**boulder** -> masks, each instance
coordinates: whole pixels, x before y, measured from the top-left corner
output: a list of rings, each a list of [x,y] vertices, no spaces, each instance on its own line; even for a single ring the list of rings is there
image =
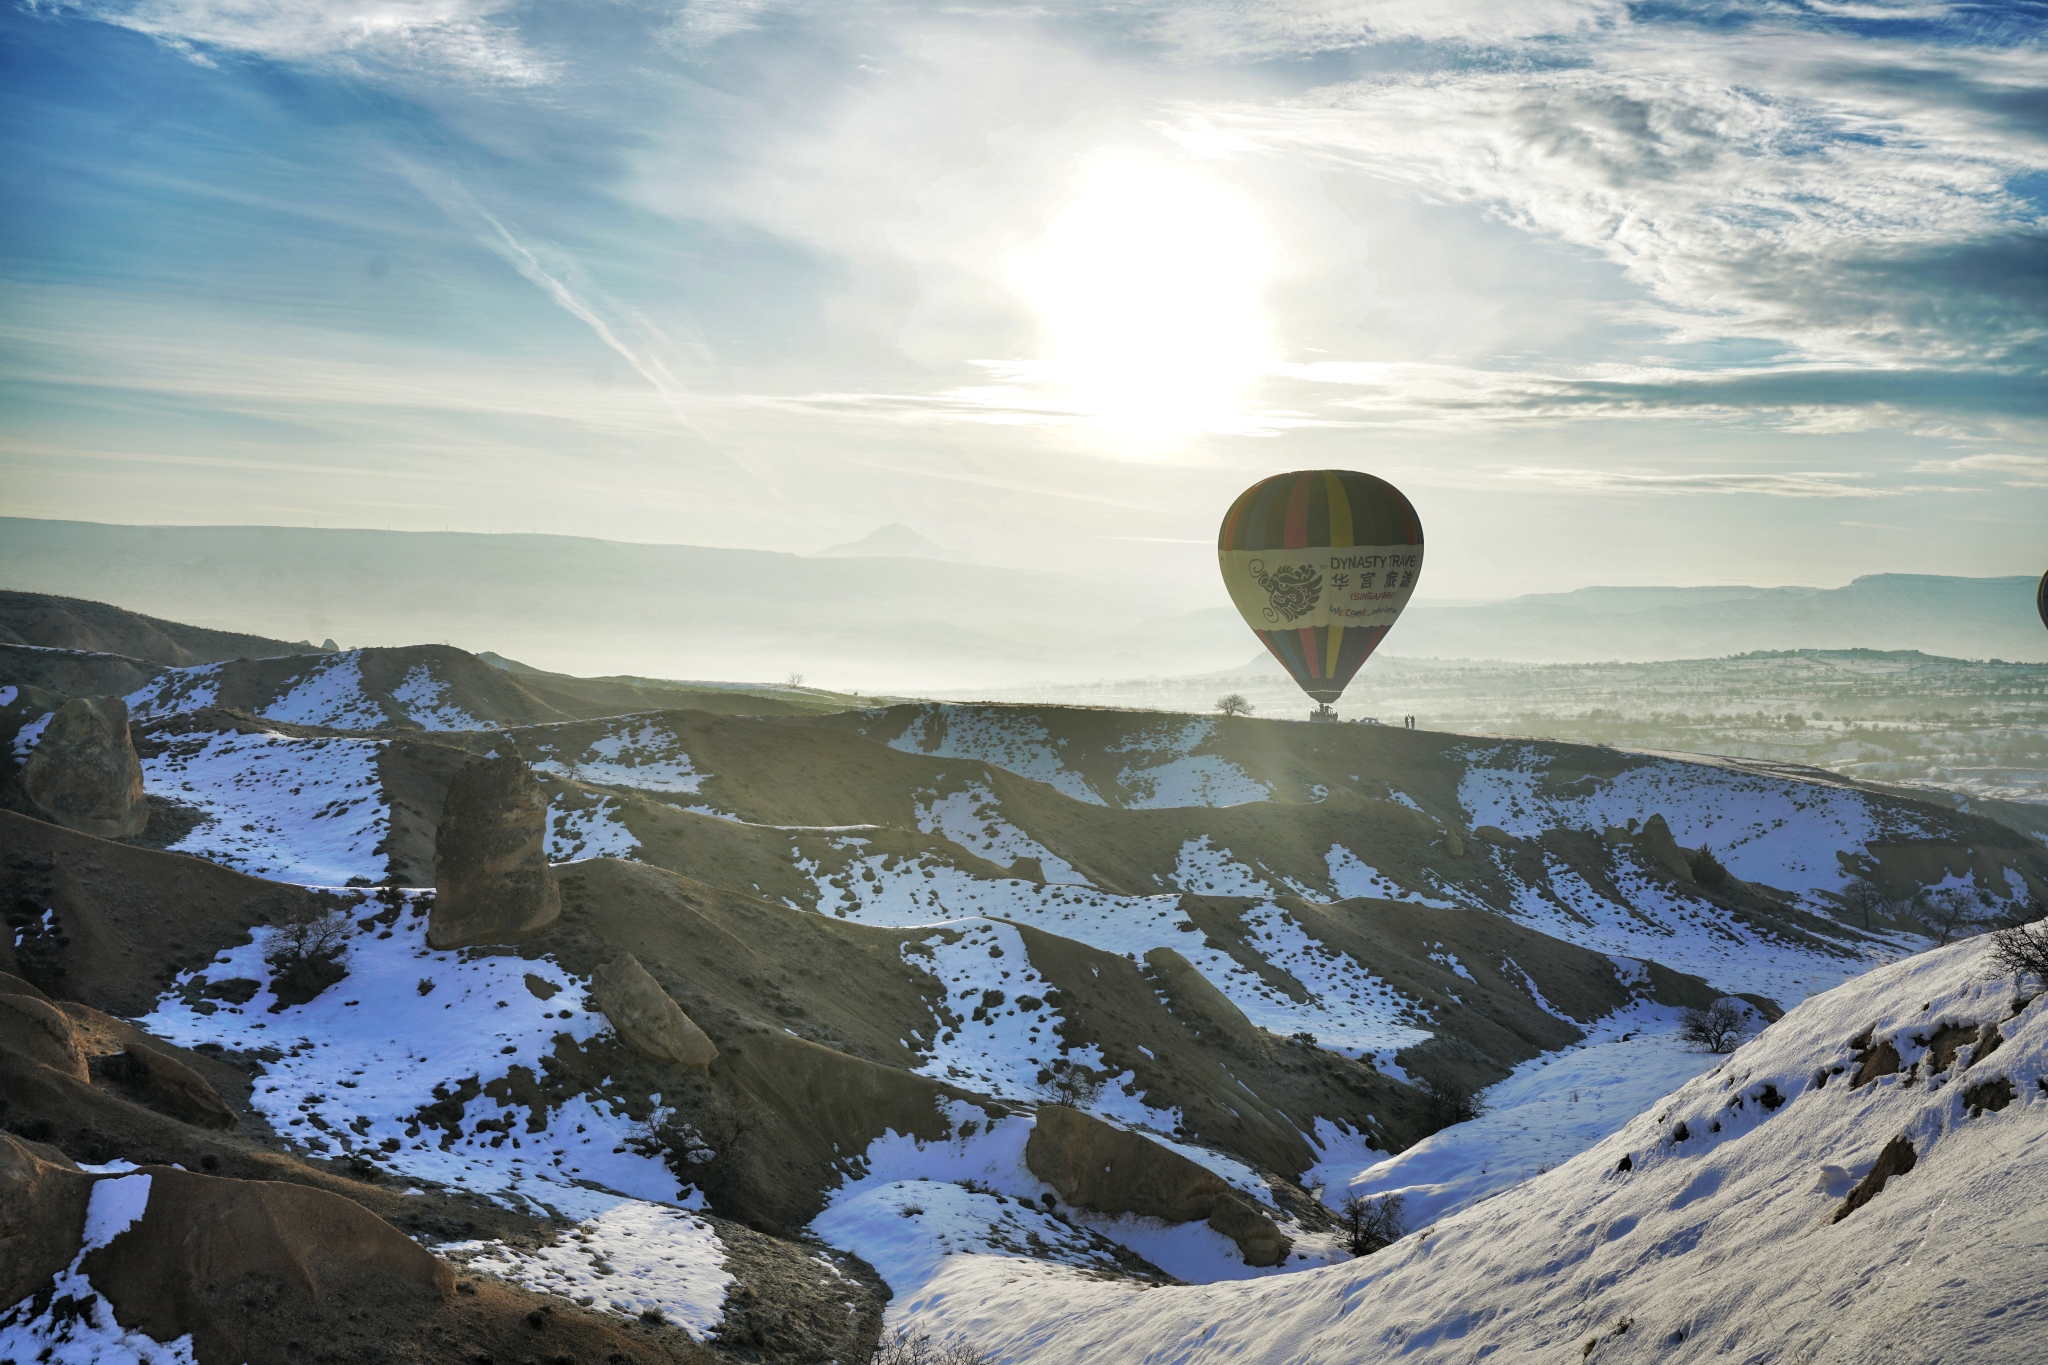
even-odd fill
[[[1689,857],[1677,842],[1664,817],[1660,814],[1653,814],[1645,821],[1633,840],[1653,861],[1680,881],[1690,883],[1694,878]]]
[[[705,1074],[719,1053],[712,1041],[682,1010],[631,953],[622,953],[618,958],[597,968],[592,977],[592,998],[620,1036],[631,1047],[654,1060],[682,1064]]]
[[[238,1117],[210,1082],[158,1040],[133,1025],[77,1002],[65,1002],[59,1007],[71,1023],[86,1054],[108,1058],[103,1067],[133,1093],[195,1126],[219,1131],[237,1127]]]
[[[274,1324],[318,1311],[395,1315],[438,1305],[454,1293],[453,1270],[397,1229],[341,1195],[303,1185],[213,1177],[164,1166],[144,1166],[150,1182],[142,1217],[83,1259],[82,1271],[111,1304],[121,1326],[167,1343],[190,1333],[198,1360],[277,1359]]]
[[[1248,1266],[1278,1265],[1293,1245],[1253,1203],[1208,1169],[1134,1131],[1119,1128],[1065,1106],[1040,1105],[1025,1153],[1027,1167],[1069,1204],[1110,1215],[1135,1214],[1177,1224],[1201,1219],[1237,1244]]]
[[[149,823],[142,769],[130,737],[126,704],[119,697],[99,699],[72,698],[54,712],[19,774],[21,789],[34,805],[56,823],[85,834],[114,839],[138,836]]]
[[[54,1149],[0,1132],[0,1306],[11,1306],[39,1289],[72,1260],[81,1241],[92,1179]]]
[[[547,798],[537,782],[517,755],[492,755],[472,762],[458,770],[449,784],[436,834],[434,859],[436,894],[429,921],[428,943],[435,948],[516,941],[554,922],[560,915],[561,897],[545,857]]]
[[[64,1013],[43,999],[21,995],[0,993],[0,1049],[52,1068],[81,1081],[88,1079],[88,1066],[70,1021]]]

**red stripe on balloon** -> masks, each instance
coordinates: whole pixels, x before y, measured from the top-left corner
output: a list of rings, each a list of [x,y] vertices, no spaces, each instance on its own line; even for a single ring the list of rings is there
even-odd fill
[[[1314,679],[1319,677],[1322,671],[1318,655],[1318,631],[1312,628],[1302,628],[1297,632],[1302,644],[1308,678]]]
[[[1312,473],[1304,473],[1298,478],[1290,495],[1286,516],[1284,535],[1284,547],[1290,549],[1306,548],[1307,543],[1307,526],[1310,489],[1314,477]]]

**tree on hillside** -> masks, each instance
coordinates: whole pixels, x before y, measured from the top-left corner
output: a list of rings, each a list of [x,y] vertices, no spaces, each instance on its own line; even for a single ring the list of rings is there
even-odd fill
[[[1399,1240],[1404,1234],[1404,1195],[1394,1193],[1371,1199],[1355,1195],[1348,1198],[1339,1211],[1345,1248],[1355,1257],[1369,1255]]]
[[[1687,1008],[1683,1012],[1678,1033],[1683,1042],[1716,1053],[1732,1052],[1739,1042],[1748,1024],[1748,1011],[1738,1002],[1725,997],[1704,1008]]]
[[[1699,849],[1689,855],[1687,861],[1696,883],[1710,888],[1723,886],[1727,881],[1729,875],[1726,868],[1715,855],[1709,845],[1702,844]]]
[[[1986,926],[1986,915],[1990,902],[1989,895],[1966,887],[1942,887],[1922,897],[1918,904],[1918,918],[1926,935],[1942,945],[1981,932]]]
[[[1225,716],[1235,716],[1248,715],[1254,711],[1254,706],[1242,693],[1230,693],[1218,698],[1215,704],[1216,709]]]

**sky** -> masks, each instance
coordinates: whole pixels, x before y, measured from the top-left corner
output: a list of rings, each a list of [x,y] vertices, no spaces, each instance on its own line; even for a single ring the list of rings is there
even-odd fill
[[[1483,599],[1596,584],[1843,583],[1862,573],[2039,574],[2048,555],[2048,5],[1831,0],[1622,4],[1611,0],[1304,0],[987,6],[672,0],[4,0],[0,13],[0,514],[109,521],[539,532],[809,552],[896,523],[988,564],[1186,582],[1190,603],[1216,603],[1212,548],[1222,509],[1252,480],[1295,467],[1364,468],[1408,492],[1429,539],[1422,600]]]

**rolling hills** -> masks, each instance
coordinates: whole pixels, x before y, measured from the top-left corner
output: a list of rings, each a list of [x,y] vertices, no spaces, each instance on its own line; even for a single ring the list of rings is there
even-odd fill
[[[57,1008],[119,1015],[210,1087],[236,1127],[204,1130],[130,1070],[8,1062],[6,1126],[109,1179],[121,1161],[299,1183],[355,1201],[512,1305],[554,1302],[625,1358],[842,1359],[889,1318],[975,1338],[1008,1359],[1081,1357],[1143,1299],[1199,1354],[1216,1319],[1170,1286],[1240,1278],[1274,1321],[1326,1322],[1433,1239],[1350,1262],[1332,1211],[1346,1193],[1396,1194],[1510,1282],[1539,1243],[1610,1195],[1589,1175],[1623,1143],[1643,1170],[1602,1226],[1619,1225],[1699,1176],[1646,1135],[1644,1108],[1676,1091],[1688,1123],[1714,1122],[1715,1060],[1677,1045],[1680,1011],[1732,998],[1763,1033],[1746,1054],[1742,1122],[1707,1146],[1731,1198],[1798,1156],[1784,1115],[1829,1114],[1811,1145],[1865,1160],[1848,1127],[1933,1122],[1897,1081],[1837,1113],[1832,1034],[1922,993],[1975,1018],[1993,1005],[1966,945],[1922,957],[1908,924],[1849,913],[1849,885],[1966,892],[1989,914],[2048,897],[2048,849],[2009,826],[1948,806],[1794,766],[1392,729],[1047,706],[908,703],[830,709],[816,693],[699,689],[508,670],[444,644],[185,663],[26,644],[0,649],[0,738],[16,760],[0,790],[7,926],[0,971]],[[453,777],[484,754],[516,755],[533,778],[560,916],[535,933],[459,949],[432,946],[437,831]],[[67,694],[122,697],[147,791],[149,827],[125,844],[58,829],[18,779]],[[715,1048],[702,1069],[657,1060],[629,1041],[598,982],[626,954]],[[1654,1276],[1608,1305],[1517,1305],[1545,1349],[1589,1333],[1637,1349],[1609,1320],[1683,1318]],[[1048,1165],[1040,1119],[1057,1111],[1150,1172],[1107,1197]],[[1375,1308],[1375,1330],[1442,1342],[1509,1312],[1454,1275],[1409,1319]],[[331,970],[288,970],[283,935],[311,914],[336,925]],[[2030,1013],[2007,1030],[2006,1065],[2038,1068]],[[1167,1216],[1158,1181],[1203,1187],[1199,1216]],[[1494,1113],[1457,1124],[1457,1096],[1489,1093]],[[1730,1253],[1774,1245],[1793,1205]],[[2039,1121],[2025,1094],[1985,1131]],[[1291,1325],[1271,1338],[1283,1352],[1324,1350]],[[1722,1328],[1751,1320],[1726,1307],[1684,1318]],[[33,1313],[0,1331],[58,1331]]]

